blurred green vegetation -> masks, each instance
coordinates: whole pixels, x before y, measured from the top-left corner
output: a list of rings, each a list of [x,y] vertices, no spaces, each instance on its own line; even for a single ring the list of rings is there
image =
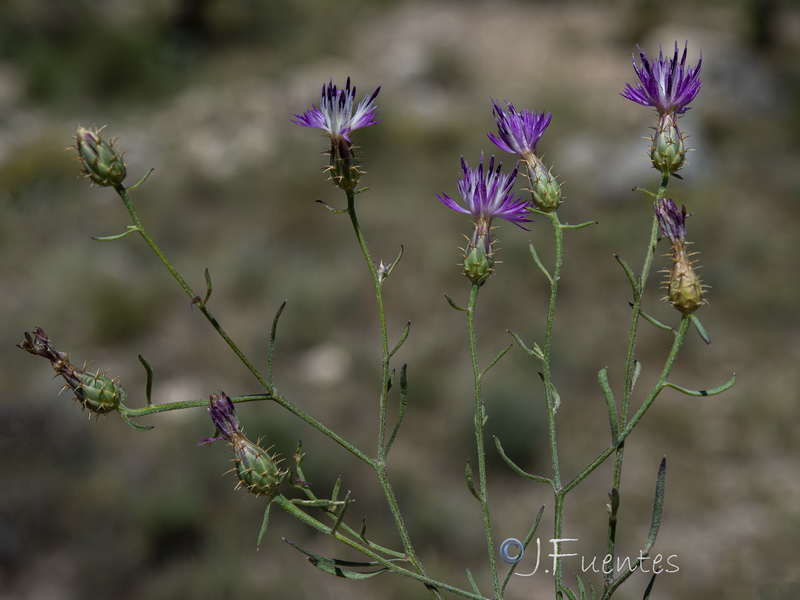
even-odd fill
[[[493,128],[489,97],[554,114],[540,147],[565,189],[564,221],[599,220],[599,226],[568,234],[557,326],[555,379],[564,402],[559,413],[563,469],[574,474],[606,446],[608,433],[595,373],[605,365],[619,388],[631,294],[613,252],[638,266],[649,231],[650,203],[629,189],[658,183],[644,156],[651,114],[617,95],[634,76],[629,60],[637,42],[649,53],[688,39],[691,63],[703,52],[703,90],[682,122],[695,152],[671,196],[694,213],[688,224],[711,301],[699,314],[714,340],[710,348],[692,335],[673,376],[685,387],[713,387],[737,372],[739,383],[726,395],[700,400],[666,392],[627,444],[620,535],[633,556],[646,530],[658,462],[668,456],[667,504],[657,551],[678,556],[679,572],[659,578],[653,598],[752,598],[789,589],[800,580],[794,553],[800,536],[800,437],[798,431],[799,290],[797,280],[800,173],[800,9],[788,1],[687,2],[389,2],[300,0],[286,3],[209,0],[70,2],[8,0],[0,6],[0,351],[5,393],[0,401],[0,598],[194,598],[244,597],[423,598],[424,589],[395,577],[353,584],[323,576],[281,541],[281,535],[324,554],[350,555],[275,512],[264,548],[254,551],[264,503],[236,493],[223,447],[195,448],[212,428],[204,410],[152,417],[153,431],[139,434],[112,417],[89,422],[49,378],[47,365],[14,348],[25,330],[41,325],[61,350],[121,377],[135,406],[146,381],[136,355],[144,354],[156,368],[155,402],[201,398],[221,388],[233,396],[260,390],[136,238],[101,245],[89,237],[123,232],[127,217],[115,194],[80,181],[68,145],[77,124],[103,126],[128,152],[130,178],[156,170],[134,197],[141,216],[172,261],[198,290],[207,266],[215,282],[211,309],[257,364],[264,365],[269,327],[282,300],[289,299],[278,334],[277,382],[284,395],[363,448],[372,448],[379,371],[377,329],[368,277],[346,220],[320,208],[315,199],[340,207],[343,200],[323,178],[325,137],[290,124],[290,117],[317,102],[322,83],[352,77],[361,95],[380,85],[379,125],[358,133],[370,192],[359,197],[361,218],[374,258],[390,261],[403,244],[406,256],[384,287],[392,336],[412,320],[411,337],[395,363],[409,362],[410,408],[389,466],[414,538],[433,574],[465,586],[465,566],[485,582],[479,510],[463,484],[464,461],[472,456],[470,381],[465,322],[444,300],[444,293],[464,304],[469,288],[455,263],[469,220],[440,206],[435,193],[455,194],[460,158],[495,152],[484,135]],[[505,330],[542,340],[547,287],[527,254],[530,239],[546,261],[551,255],[549,230],[539,221],[529,233],[501,223],[501,264],[480,295],[478,333],[484,362],[511,341]],[[369,472],[274,406],[254,404],[240,408],[247,431],[289,456],[302,438],[308,478],[323,491],[341,474],[357,499],[351,517],[367,516],[375,540],[396,546],[383,500]],[[535,365],[516,349],[486,379],[488,428],[525,470],[548,473],[541,388]],[[553,503],[545,488],[520,481],[490,452],[497,539],[521,537],[539,506]],[[569,498],[567,529],[586,555],[603,554],[608,464]],[[643,389],[663,361],[670,336],[644,326],[639,347]],[[509,598],[548,597],[551,580],[543,574],[511,582]],[[677,319],[653,288],[646,309],[664,322]],[[642,597],[644,576],[619,593],[621,599]],[[539,532],[545,547],[553,526],[546,521]]]

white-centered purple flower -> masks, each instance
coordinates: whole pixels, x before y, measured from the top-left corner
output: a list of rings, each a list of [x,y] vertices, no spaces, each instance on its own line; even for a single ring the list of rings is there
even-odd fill
[[[702,53],[695,68],[686,66],[688,42],[685,46],[682,55],[679,60],[679,49],[676,41],[674,56],[666,59],[660,49],[658,60],[651,62],[637,44],[641,60],[641,67],[637,67],[635,54],[633,60],[633,67],[641,82],[634,86],[627,84],[622,96],[639,104],[656,108],[660,115],[680,115],[689,110],[688,104],[694,99],[700,90],[701,83],[699,76],[702,60]]]
[[[463,176],[456,185],[467,207],[464,207],[445,194],[438,194],[437,198],[452,210],[471,215],[477,225],[483,225],[487,230],[493,218],[498,217],[517,224],[531,221],[527,217],[530,203],[520,198],[515,199],[512,190],[519,170],[516,166],[511,174],[501,173],[502,161],[495,167],[495,156],[491,157],[488,167],[484,170],[484,158],[482,154],[478,168],[470,168],[463,156],[461,160]]]
[[[492,100],[494,118],[496,122],[499,136],[489,133],[490,140],[502,150],[526,159],[535,154],[537,144],[551,120],[551,113],[539,113],[525,109],[521,112],[517,111],[511,102],[506,101],[508,112],[504,111],[496,101]]]
[[[344,139],[351,144],[350,132],[381,122],[374,119],[377,108],[374,101],[380,90],[380,86],[370,95],[364,97],[360,103],[354,108],[356,89],[354,85],[351,89],[350,79],[348,77],[345,88],[339,89],[330,81],[328,85],[323,85],[319,109],[314,105],[302,114],[296,114],[292,122],[302,126],[322,129],[328,133],[332,140]]]

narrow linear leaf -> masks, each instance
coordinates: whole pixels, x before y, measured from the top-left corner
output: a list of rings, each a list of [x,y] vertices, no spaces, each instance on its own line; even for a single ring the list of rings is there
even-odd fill
[[[330,533],[333,537],[341,524],[345,513],[347,509],[352,501],[350,500],[351,492],[349,489],[342,503],[342,506],[331,529]]]
[[[479,494],[475,487],[474,483],[473,474],[471,466],[469,459],[466,464],[465,471],[465,476],[467,485],[469,490],[474,497],[480,502],[482,502],[482,499]]]
[[[568,224],[562,224],[561,227],[563,229],[580,229],[594,225],[598,225],[598,221],[594,220],[589,221],[574,225]]]
[[[560,585],[560,591],[565,595],[571,600],[577,600],[577,598],[572,590],[562,585],[561,587]]]
[[[612,441],[616,443],[619,431],[619,426],[617,410],[615,400],[607,376],[607,368],[603,368],[598,373],[598,380],[605,399],[606,401],[610,427],[611,431]]]
[[[552,276],[543,264],[540,259],[533,244],[530,242],[529,246],[531,254],[533,259],[536,264],[544,274],[552,286],[553,284],[553,278]]]
[[[133,226],[127,226],[127,230],[121,234],[106,236],[92,236],[91,239],[95,241],[105,242],[118,240],[134,232],[140,231],[140,228]]]
[[[445,295],[445,297],[450,306],[454,309],[458,311],[464,312],[468,312],[468,309],[463,308],[457,305],[449,296]]]
[[[268,528],[270,511],[272,504],[270,500],[265,508],[265,509],[261,527],[257,541],[257,547],[259,550],[264,536]]]
[[[513,470],[519,475],[527,479],[551,485],[553,485],[552,480],[547,478],[531,474],[522,469],[512,460],[507,456],[503,449],[500,441],[497,436],[494,436],[495,445],[501,457],[509,466]]]
[[[136,189],[140,186],[147,180],[154,170],[154,168],[150,168],[145,174],[139,181],[127,189],[128,191],[132,191]]]
[[[501,358],[513,347],[510,344],[509,346],[500,351],[497,356],[493,359],[489,365],[483,369],[479,375],[479,378],[482,378]]]
[[[631,380],[631,392],[635,387],[636,383],[642,371],[642,363],[638,360],[634,360],[634,369]]]
[[[406,326],[400,338],[392,350],[390,351],[388,356],[391,358],[401,347],[408,337],[410,331],[411,321],[408,321]]]
[[[467,578],[474,593],[479,596],[483,596],[476,582],[470,569],[467,567],[466,572]]]
[[[270,334],[267,351],[267,378],[270,385],[274,385],[273,363],[276,344],[276,338],[278,323],[281,316],[286,306],[287,302],[285,299],[279,307],[273,319]]]
[[[138,359],[144,368],[146,372],[146,398],[147,406],[152,406],[151,394],[152,396],[153,374],[153,370],[150,364],[142,355],[138,355]]]
[[[392,273],[394,269],[399,263],[404,253],[404,248],[401,244],[399,253],[397,257],[393,263],[389,267],[384,277],[384,279],[389,277]]]
[[[697,329],[698,333],[706,344],[709,345],[711,344],[711,340],[705,329],[696,315],[692,314],[690,318],[696,329]]]
[[[644,318],[648,322],[656,327],[656,328],[667,331],[674,331],[673,327],[662,323],[641,309],[639,312],[640,316]],[[633,307],[633,303],[629,303],[630,306]]]
[[[154,428],[154,426],[146,426],[137,424],[133,421],[123,412],[119,411],[121,417],[125,423],[134,429],[138,431],[146,431],[150,430]]]
[[[397,420],[390,436],[386,444],[385,451],[385,455],[388,455],[390,449],[393,444],[401,426],[405,416],[408,403],[407,369],[407,368],[405,363],[400,370],[400,401]]]
[[[533,538],[542,518],[545,507],[541,506],[533,523],[522,543],[523,549],[522,547],[523,552],[526,551],[528,546]],[[501,587],[501,591],[504,592],[511,577],[520,563],[517,561],[511,565],[504,579]]]
[[[341,476],[338,476],[335,482],[332,492],[331,497],[331,501],[336,502],[338,498],[338,494],[341,486]]]
[[[670,387],[680,392],[690,396],[700,397],[717,395],[731,388],[735,383],[736,377],[735,372],[732,377],[724,384],[718,387],[704,390],[692,390],[669,382],[664,384],[664,387]]]
[[[636,277],[631,269],[624,259],[623,259],[618,255],[614,253],[614,257],[617,261],[622,267],[626,274],[631,285],[633,294],[634,300],[638,300],[640,296],[639,285]]]
[[[369,579],[390,569],[378,562],[373,561],[367,562],[358,562],[341,560],[323,556],[312,552],[283,537],[284,541],[304,554],[306,554],[310,563],[324,572],[339,577],[355,580],[360,580]],[[357,568],[368,568],[381,565],[378,569],[368,572],[351,570]],[[400,559],[386,559],[389,561],[395,562]]]
[[[576,573],[576,577],[578,588],[579,596],[579,600],[586,600],[586,593],[584,585],[581,578]]]
[[[514,332],[507,330],[507,331],[514,339],[521,348],[529,355],[540,360],[543,360],[544,356],[542,351],[538,344],[534,343],[534,348],[532,349],[527,346],[522,340],[519,335]]]
[[[346,214],[349,212],[345,209],[337,209],[331,206],[322,200],[317,199],[316,202],[320,204],[326,208],[328,210],[333,213],[338,214]]]
[[[655,496],[650,528],[645,547],[645,553],[649,553],[655,542],[659,529],[662,516],[665,492],[666,474],[666,458],[664,457],[661,461],[657,477]]]

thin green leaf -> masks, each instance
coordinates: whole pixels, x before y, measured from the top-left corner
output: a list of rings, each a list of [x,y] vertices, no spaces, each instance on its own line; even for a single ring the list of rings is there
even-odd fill
[[[150,430],[154,428],[154,426],[145,426],[137,424],[128,417],[126,413],[120,410],[119,413],[124,422],[128,425],[134,429],[138,431],[146,431]]]
[[[212,281],[210,275],[209,269],[205,268],[204,272],[204,276],[206,285],[206,294],[203,300],[198,304],[202,307],[205,307],[211,296],[213,288]]]
[[[548,484],[552,486],[553,484],[552,480],[547,478],[531,474],[522,469],[513,461],[507,456],[503,449],[500,441],[497,436],[493,436],[496,447],[502,459],[519,475],[527,479]]]
[[[274,317],[271,328],[267,352],[267,378],[270,385],[274,385],[274,380],[273,363],[276,344],[276,337],[278,322],[286,306],[287,302],[285,299],[281,304]]]
[[[260,548],[263,538],[268,528],[270,511],[272,504],[271,499],[265,508],[262,524],[257,541],[257,548]]]
[[[493,359],[489,365],[483,369],[479,375],[479,378],[482,378],[501,358],[513,347],[510,344],[509,346],[500,351],[497,356]]]
[[[626,262],[626,261],[616,254],[613,256],[622,267],[630,282],[632,289],[634,300],[638,299],[640,295],[639,286],[637,279],[632,270]]]
[[[479,494],[475,487],[474,482],[473,474],[471,466],[469,459],[466,464],[465,471],[465,476],[467,485],[469,490],[474,497],[480,502],[482,502],[482,499]]]
[[[153,376],[153,370],[150,364],[142,355],[138,355],[138,359],[144,368],[146,372],[146,398],[147,406],[152,406],[151,394],[152,396]]]
[[[479,596],[483,596],[479,589],[471,571],[468,567],[466,571],[467,578],[474,593]]]
[[[450,306],[454,309],[458,311],[464,312],[468,312],[468,309],[463,308],[457,305],[449,296],[445,295],[445,297]]]
[[[543,360],[544,358],[543,352],[536,342],[532,349],[528,347],[516,333],[509,330],[506,331],[514,338],[517,343],[526,353],[535,358],[539,360]]]
[[[691,320],[698,332],[698,333],[706,344],[709,345],[712,343],[705,329],[696,315],[692,314],[690,317]]]
[[[522,543],[523,548],[522,549],[524,553],[533,538],[542,518],[545,506],[541,506],[533,523]],[[520,563],[518,560],[516,563],[511,564],[509,569],[505,576],[501,587],[501,591],[504,592],[511,577]],[[537,539],[537,544],[539,543]]]
[[[533,244],[530,242],[529,247],[533,259],[536,264],[544,274],[552,286],[553,284],[553,278],[552,276],[543,264],[540,259]]]
[[[667,331],[674,331],[673,327],[662,323],[644,311],[640,310],[639,314],[648,322],[653,325],[659,329]],[[632,308],[634,304],[629,303]]]
[[[736,376],[735,374],[724,384],[718,387],[704,390],[693,390],[671,383],[665,383],[663,387],[670,387],[680,392],[690,396],[701,397],[717,395],[731,388],[735,384]]]
[[[631,380],[631,393],[635,387],[637,381],[642,371],[642,363],[638,360],[634,360],[634,369]]]
[[[593,221],[589,221],[574,225],[566,224],[562,224],[561,227],[563,229],[581,229],[590,226],[598,224],[598,221],[594,220]]]
[[[328,210],[333,213],[338,214],[346,214],[349,212],[345,209],[337,209],[329,205],[325,202],[322,200],[316,200],[316,202],[320,204],[326,208]]]
[[[584,585],[581,578],[576,574],[576,578],[578,587],[579,596],[579,600],[586,600],[586,594]]]
[[[345,513],[351,502],[350,497],[352,493],[348,490],[347,494],[342,502],[341,508],[331,529],[330,534],[334,535],[341,524]]]
[[[140,228],[133,226],[127,226],[127,230],[121,234],[106,236],[92,236],[91,239],[102,242],[113,241],[120,239],[134,232],[140,231]]]
[[[661,461],[657,477],[655,496],[650,528],[645,546],[645,553],[649,553],[655,542],[659,529],[662,516],[665,492],[666,472],[666,458],[664,457]]]
[[[304,554],[306,554],[310,563],[321,570],[329,574],[348,579],[355,580],[361,580],[368,579],[387,571],[390,567],[382,566],[375,570],[366,572],[351,570],[357,568],[369,568],[382,564],[374,561],[364,562],[347,561],[323,556],[312,552],[283,537],[284,541]],[[389,561],[395,562],[401,559],[386,559]]]
[[[388,356],[391,358],[401,347],[408,337],[410,331],[411,321],[408,321],[406,326],[400,338],[392,350],[390,351]]]
[[[654,584],[657,575],[658,574],[654,573],[651,578],[645,591],[643,596],[643,600],[648,600]]]
[[[154,168],[150,168],[145,174],[139,181],[127,189],[127,190],[132,191],[139,187],[141,185],[147,180],[154,170]]]
[[[390,449],[399,431],[405,416],[408,403],[407,369],[407,367],[405,363],[400,370],[400,401],[397,420],[390,436],[386,444],[385,451],[385,455],[388,455]]]
[[[619,428],[617,409],[614,397],[607,376],[607,368],[603,368],[598,373],[598,380],[606,402],[612,438],[612,442],[616,443],[618,438]]]
[[[561,587],[560,585],[560,591],[564,594],[571,600],[577,600],[577,598],[572,590],[569,589],[562,585]]]
[[[383,278],[384,280],[389,277],[392,273],[394,269],[400,261],[404,253],[404,248],[401,244],[399,253],[397,257],[393,263],[389,266]]]

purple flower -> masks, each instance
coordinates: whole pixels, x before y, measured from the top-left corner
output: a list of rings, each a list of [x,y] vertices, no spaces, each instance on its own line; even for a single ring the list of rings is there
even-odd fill
[[[551,120],[551,113],[538,113],[524,109],[520,114],[508,100],[508,114],[492,99],[494,117],[498,128],[499,137],[489,132],[488,136],[494,144],[504,151],[526,158],[535,153],[537,144]]]
[[[689,109],[688,105],[698,94],[701,84],[699,77],[702,60],[702,54],[695,68],[686,67],[687,43],[679,62],[678,55],[678,47],[676,41],[674,57],[666,59],[660,49],[658,60],[651,63],[642,50],[638,47],[642,63],[641,68],[637,67],[634,55],[633,66],[641,82],[634,87],[627,83],[622,96],[642,105],[655,107],[660,115],[681,115]]]
[[[296,114],[292,122],[301,126],[317,128],[325,130],[333,140],[342,138],[351,144],[350,133],[355,130],[381,122],[374,119],[377,108],[373,103],[380,90],[380,86],[369,96],[365,96],[354,110],[354,101],[356,93],[356,88],[351,86],[349,77],[343,90],[332,84],[332,78],[327,86],[323,85],[320,104],[320,109],[312,104],[312,109],[305,111],[303,115]]]
[[[518,171],[517,166],[510,175],[501,173],[502,161],[494,169],[495,156],[491,157],[487,170],[484,172],[484,158],[482,154],[478,168],[470,168],[464,158],[461,159],[463,178],[459,180],[457,187],[467,207],[463,207],[445,194],[438,194],[437,198],[449,208],[472,216],[476,224],[488,230],[493,218],[498,217],[517,224],[531,221],[527,218],[529,203],[521,198],[514,199],[512,190]]]
[[[212,420],[220,435],[220,437],[209,438],[201,441],[199,445],[223,440],[230,441],[243,438],[242,432],[239,420],[235,412],[234,404],[224,392],[211,394],[208,411]]]
[[[668,198],[663,198],[658,200],[655,206],[655,210],[661,231],[664,233],[673,244],[680,243],[682,244],[685,240],[686,232],[685,222],[687,217],[685,206],[682,206],[679,212],[674,202]]]

